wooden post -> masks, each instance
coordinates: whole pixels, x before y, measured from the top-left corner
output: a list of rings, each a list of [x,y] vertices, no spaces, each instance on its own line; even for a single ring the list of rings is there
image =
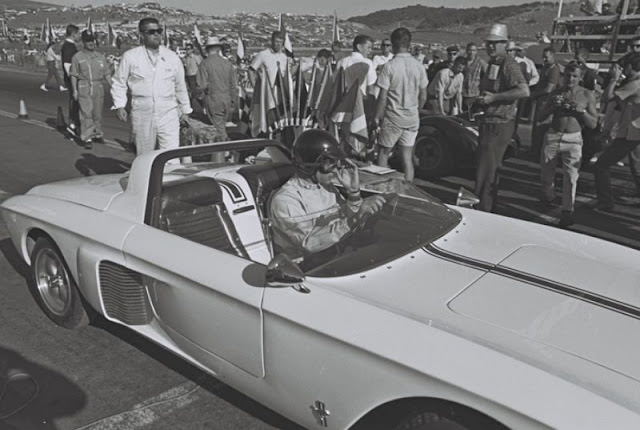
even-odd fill
[[[613,61],[613,58],[617,48],[618,38],[619,33],[621,26],[622,20],[626,16],[628,9],[629,4],[629,0],[623,0],[623,5],[620,13],[617,18],[616,22],[614,26],[613,37],[611,45],[611,50],[609,54],[609,61]]]

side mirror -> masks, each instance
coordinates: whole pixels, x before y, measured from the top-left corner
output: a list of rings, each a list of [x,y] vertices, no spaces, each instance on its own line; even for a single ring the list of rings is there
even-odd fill
[[[280,288],[287,287],[291,287],[300,292],[307,293],[310,291],[302,285],[305,279],[304,274],[298,265],[291,260],[286,254],[277,254],[270,262],[267,267],[266,278],[266,285],[270,287]]]
[[[474,208],[480,201],[479,197],[474,194],[463,187],[461,187],[458,193],[456,201],[456,205],[467,208]]]

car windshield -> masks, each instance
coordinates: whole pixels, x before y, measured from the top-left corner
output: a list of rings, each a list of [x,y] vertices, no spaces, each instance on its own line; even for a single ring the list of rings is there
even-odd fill
[[[461,217],[459,213],[442,204],[439,200],[411,184],[407,183],[400,178],[387,178],[368,174],[361,172],[361,188],[363,197],[375,194],[383,194],[387,201],[383,209],[369,220],[363,228],[349,233],[337,244],[325,250],[304,257],[299,265],[308,276],[323,277],[346,276],[368,270],[398,258],[439,238],[454,228],[460,221]]]

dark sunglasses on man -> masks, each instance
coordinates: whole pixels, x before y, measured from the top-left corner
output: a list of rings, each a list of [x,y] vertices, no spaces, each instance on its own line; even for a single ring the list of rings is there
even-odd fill
[[[161,35],[163,32],[163,28],[159,27],[161,28],[152,29],[148,29],[144,31],[145,34],[150,35]]]

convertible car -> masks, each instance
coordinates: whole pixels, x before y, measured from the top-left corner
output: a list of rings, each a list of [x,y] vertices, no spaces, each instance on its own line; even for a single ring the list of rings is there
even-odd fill
[[[306,428],[348,429],[640,429],[640,344],[632,339],[640,330],[640,252],[587,236],[442,203],[393,174],[362,168],[361,185],[363,195],[384,194],[386,207],[327,252],[292,261],[273,245],[266,206],[270,195],[295,172],[284,147],[269,140],[250,140],[152,152],[136,158],[129,173],[86,177],[38,186],[1,204],[2,214],[18,252],[31,267],[33,294],[48,317],[59,326],[74,328],[88,323],[97,313],[144,336]],[[192,161],[212,154],[223,162]]]

